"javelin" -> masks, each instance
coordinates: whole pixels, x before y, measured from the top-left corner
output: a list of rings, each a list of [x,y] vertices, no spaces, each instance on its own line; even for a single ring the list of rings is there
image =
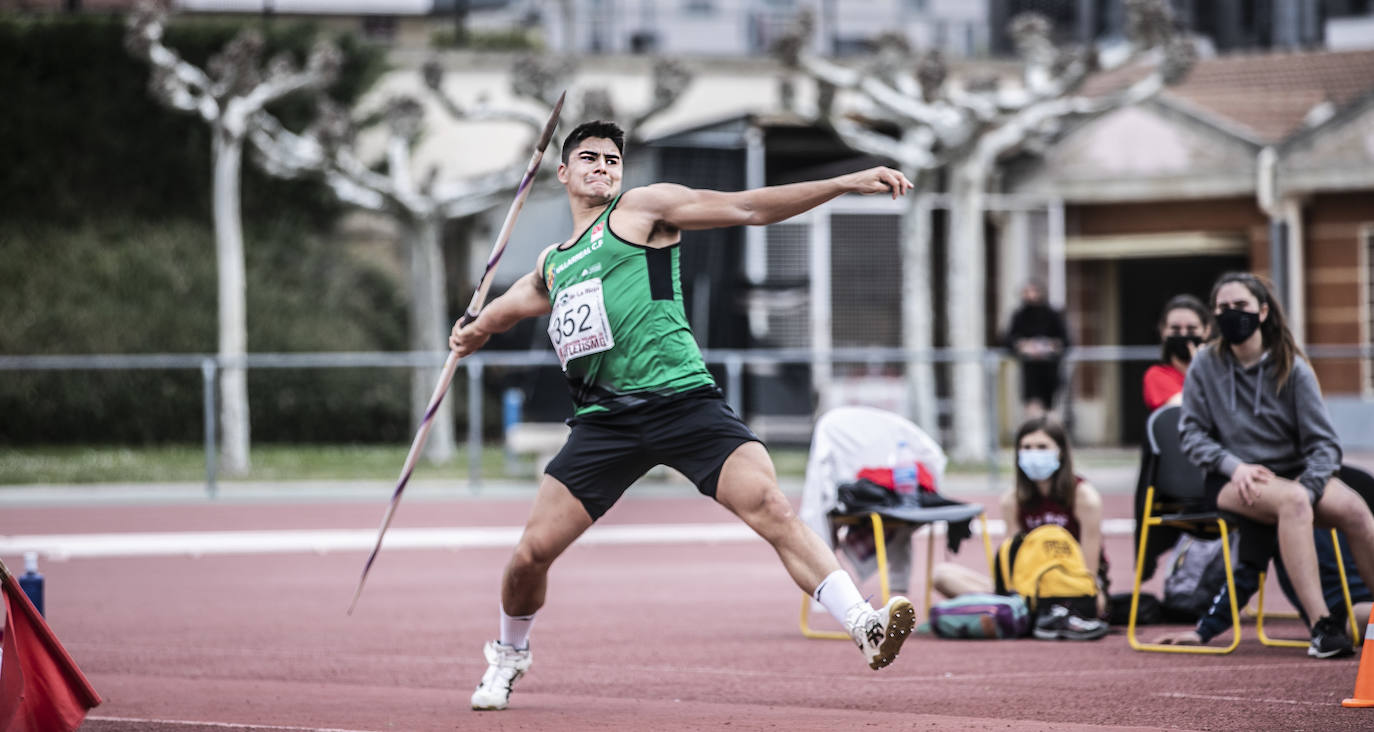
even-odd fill
[[[465,326],[475,320],[483,306],[490,287],[493,274],[506,247],[516,220],[530,189],[541,162],[542,156],[554,133],[566,95],[565,90],[557,101],[539,139],[496,240],[484,271],[471,301],[458,323],[459,327]],[[454,375],[459,358],[455,352],[450,352],[405,461],[397,484],[381,524],[376,543],[365,563],[356,589],[347,611],[350,616],[363,589],[368,574],[382,545],[383,538],[427,438],[433,419]]]

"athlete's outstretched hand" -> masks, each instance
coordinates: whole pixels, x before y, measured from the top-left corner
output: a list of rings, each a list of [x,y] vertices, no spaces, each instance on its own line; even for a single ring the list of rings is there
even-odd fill
[[[894,200],[900,195],[903,195],[915,185],[899,171],[884,166],[880,166],[871,169],[842,176],[841,180],[854,192],[867,195],[877,193],[890,192]]]

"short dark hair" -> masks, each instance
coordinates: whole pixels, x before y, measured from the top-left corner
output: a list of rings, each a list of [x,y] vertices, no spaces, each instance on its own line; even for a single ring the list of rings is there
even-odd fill
[[[565,139],[562,146],[561,157],[563,163],[567,164],[569,160],[571,151],[582,141],[589,138],[602,138],[611,140],[623,156],[625,134],[623,130],[613,122],[602,120],[597,120],[580,124],[571,131]]]

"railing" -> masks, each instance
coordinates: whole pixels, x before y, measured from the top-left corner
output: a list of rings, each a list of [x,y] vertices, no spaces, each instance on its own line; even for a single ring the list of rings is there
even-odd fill
[[[227,367],[254,369],[338,368],[376,367],[441,368],[448,351],[417,352],[333,352],[249,354],[239,359],[225,359],[213,354],[120,354],[0,356],[0,371],[40,371],[198,369],[202,373],[206,486],[211,499],[217,492],[217,397],[215,388],[218,372]],[[1002,403],[997,396],[1000,367],[1011,358],[1001,349],[907,351],[897,348],[837,348],[822,352],[806,348],[785,349],[707,349],[702,352],[708,365],[724,368],[726,398],[737,413],[746,415],[741,401],[745,371],[750,367],[823,363],[881,365],[977,361],[982,367],[986,395],[988,471],[995,473]],[[484,402],[482,398],[482,377],[486,367],[555,367],[559,364],[551,351],[483,351],[459,361],[466,376],[470,484],[481,484]],[[1071,375],[1077,364],[1155,361],[1159,355],[1158,346],[1088,346],[1071,348],[1064,359]],[[1374,344],[1357,345],[1316,345],[1305,349],[1310,359],[1374,359]],[[1072,388],[1065,388],[1065,413],[1071,413]]]

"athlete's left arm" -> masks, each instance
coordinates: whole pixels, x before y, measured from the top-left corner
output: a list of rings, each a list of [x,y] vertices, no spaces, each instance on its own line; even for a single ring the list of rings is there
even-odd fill
[[[882,166],[829,179],[760,188],[738,192],[724,192],[688,188],[680,185],[661,183],[634,189],[625,193],[620,205],[653,218],[655,224],[680,230],[695,230],[744,225],[767,225],[788,219],[846,193],[872,194],[888,192],[895,198],[911,189],[914,185],[899,171]]]

